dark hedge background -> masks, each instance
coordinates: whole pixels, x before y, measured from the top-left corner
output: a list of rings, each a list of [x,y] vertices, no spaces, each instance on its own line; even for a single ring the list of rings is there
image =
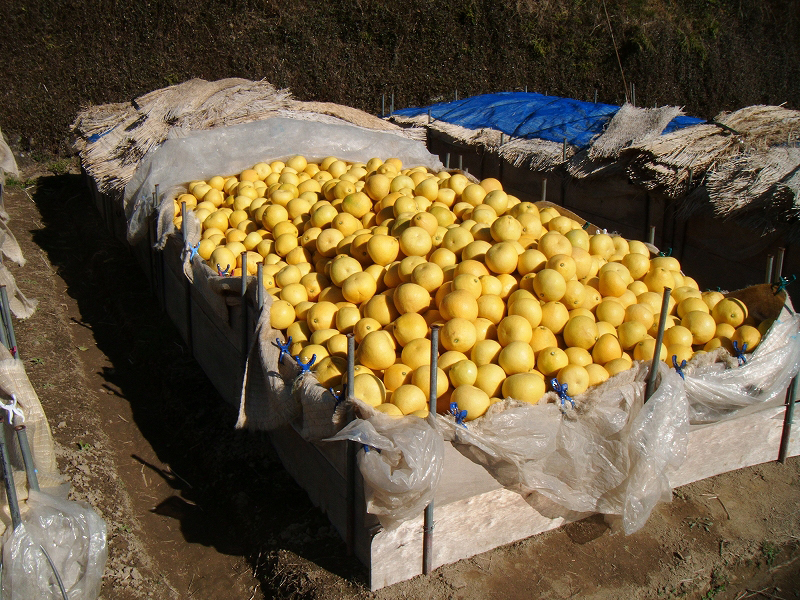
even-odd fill
[[[425,104],[479,93],[523,89],[589,100],[622,103],[626,95],[601,0],[409,0],[402,2],[375,0],[293,2],[273,0],[231,0],[223,3],[198,0],[119,1],[115,0],[0,0],[0,126],[13,145],[36,153],[69,154],[69,126],[82,105],[125,101],[149,91],[197,76],[210,80],[233,76],[267,80],[280,87],[289,87],[298,99],[332,101],[379,113],[382,94],[394,94],[396,107]],[[689,114],[703,117],[757,103],[781,104],[800,109],[800,3],[794,0],[607,0],[607,8],[628,86],[634,83],[638,105],[683,104]]]

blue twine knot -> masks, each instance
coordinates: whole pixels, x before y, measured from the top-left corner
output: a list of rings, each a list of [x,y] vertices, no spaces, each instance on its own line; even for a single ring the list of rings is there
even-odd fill
[[[279,349],[280,351],[278,359],[279,364],[283,364],[283,360],[284,356],[289,354],[289,347],[292,342],[292,338],[290,335],[285,343],[286,344],[282,344],[279,338],[276,338],[275,344]]]
[[[467,415],[467,410],[460,410],[456,402],[450,402],[449,413],[455,417],[456,424],[467,428],[466,423],[465,425],[464,421]]]
[[[785,290],[788,285],[796,280],[796,275],[792,274],[791,279],[787,279],[786,277],[781,276],[779,280],[774,286],[775,287],[774,296]]]
[[[189,253],[189,262],[191,263],[193,260],[195,256],[197,256],[199,249],[199,242],[194,246],[190,246],[188,247]]]
[[[298,373],[298,377],[309,372],[315,362],[316,358],[316,354],[312,354],[311,359],[307,363],[303,363],[299,355],[296,355],[293,357],[300,368],[300,372]]]
[[[673,365],[678,374],[685,380],[685,376],[683,370],[686,366],[687,362],[684,358],[679,365],[678,363],[676,355],[672,355],[672,359]]]
[[[671,247],[666,250],[668,251],[663,251],[659,252],[658,256],[661,257],[670,257],[672,254],[673,249]]]
[[[217,271],[219,276],[229,276],[231,275],[230,271],[230,267],[229,263],[223,271],[220,266],[218,262],[216,266],[217,267]]]
[[[738,363],[740,367],[748,362],[744,354],[747,350],[747,342],[744,343],[740,349],[737,341],[733,341],[733,346],[734,352]]]
[[[329,387],[328,392],[332,395],[335,400],[335,407],[338,407],[344,400],[346,396],[346,391],[344,388],[337,394],[333,387]]]
[[[556,378],[552,378],[550,383],[554,391],[559,395],[561,406],[563,407],[566,401],[570,402],[573,408],[575,408],[575,404],[573,399],[567,394],[568,387],[568,383],[560,384]]]

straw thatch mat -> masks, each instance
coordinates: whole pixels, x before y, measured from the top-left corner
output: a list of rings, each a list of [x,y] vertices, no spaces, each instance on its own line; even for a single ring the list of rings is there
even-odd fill
[[[407,130],[359,110],[331,103],[297,101],[288,90],[276,88],[268,82],[231,78],[212,82],[196,79],[148,93],[129,102],[88,107],[79,114],[71,128],[76,137],[74,147],[79,153],[84,167],[103,193],[120,192],[131,178],[143,156],[169,138],[182,136],[189,132],[258,121],[278,116],[332,123],[345,122],[369,129],[383,131],[416,139],[424,139],[425,130]]]

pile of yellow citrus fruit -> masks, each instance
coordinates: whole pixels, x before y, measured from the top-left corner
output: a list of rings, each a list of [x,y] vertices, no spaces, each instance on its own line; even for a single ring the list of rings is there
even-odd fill
[[[632,366],[633,360],[653,360],[664,287],[672,288],[660,358],[671,365],[720,346],[755,349],[769,323],[754,323],[743,303],[715,291],[700,292],[694,279],[683,274],[675,257],[653,256],[644,243],[600,232],[590,235],[582,225],[551,207],[540,208],[505,192],[497,179],[489,178],[473,184],[465,174],[404,167],[398,158],[351,163],[330,156],[315,164],[298,155],[284,161],[262,162],[238,174],[191,182],[175,202],[175,225],[180,227],[182,203],[203,223],[198,253],[212,269],[239,276],[245,263],[248,274],[257,274],[257,263],[263,263],[263,284],[272,298],[270,324],[291,339],[290,353],[307,363],[315,354],[314,372],[323,387],[341,387],[346,371],[347,334],[354,333],[356,347],[355,395],[385,414],[426,416],[430,389],[431,326],[439,325],[437,410],[444,413],[454,401],[470,420],[482,416],[491,404],[507,397],[537,404],[556,378],[572,397]]]

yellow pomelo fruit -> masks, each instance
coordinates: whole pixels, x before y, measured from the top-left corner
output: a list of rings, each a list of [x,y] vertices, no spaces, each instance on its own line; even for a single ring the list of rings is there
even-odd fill
[[[275,329],[283,330],[289,327],[296,319],[295,309],[288,301],[278,300],[274,301],[270,309],[270,325]]]
[[[454,266],[458,260],[457,256],[452,251],[445,248],[438,248],[433,251],[429,257],[429,262],[436,264],[443,269],[449,266]]]
[[[624,322],[633,321],[640,321],[648,330],[653,326],[654,316],[652,308],[647,304],[630,304],[625,310],[625,315]]]
[[[473,206],[477,206],[482,203],[483,200],[487,193],[485,189],[478,184],[469,184],[461,191],[461,200],[468,203]]]
[[[479,277],[482,290],[482,295],[499,295],[502,291],[503,286],[500,280],[493,275],[484,275]]]
[[[305,287],[300,283],[292,283],[280,289],[279,299],[288,301],[294,306],[300,303],[308,300],[308,293]]]
[[[687,313],[695,310],[710,313],[710,311],[706,303],[700,298],[691,296],[693,297],[687,297],[679,301],[676,307],[676,312],[678,317],[681,318]]]
[[[592,351],[592,358],[594,363],[604,365],[609,362],[622,356],[622,350],[620,342],[617,337],[609,333],[607,333],[599,337]]]
[[[430,234],[421,227],[410,226],[403,231],[400,235],[399,242],[400,248],[406,256],[426,256],[430,251],[432,247],[432,242]]]
[[[353,380],[354,391],[354,395],[361,400],[372,407],[376,407],[386,401],[386,389],[382,380],[372,373],[361,373],[356,375]]]
[[[478,260],[470,259],[463,259],[460,263],[455,266],[454,277],[460,274],[471,274],[478,277],[490,274],[486,266]]]
[[[594,363],[583,366],[585,367],[589,380],[589,387],[600,384],[609,378],[609,373],[604,367],[604,366]]]
[[[441,246],[451,251],[455,254],[460,257],[462,250],[470,243],[474,241],[474,237],[469,231],[462,227],[453,227],[448,229],[443,239]]]
[[[451,401],[457,404],[459,410],[464,410],[468,412],[464,420],[470,421],[482,416],[488,410],[490,403],[490,397],[486,392],[472,385],[463,385],[456,388],[451,395]]]
[[[335,335],[339,334],[339,331],[336,329],[330,328],[332,329],[325,329],[319,330],[312,332],[309,340],[311,344],[315,344],[327,346],[327,341]]]
[[[395,363],[395,349],[389,332],[379,330],[370,332],[361,340],[356,351],[356,358],[359,363],[371,369],[378,370],[386,369]]]
[[[626,309],[615,299],[602,300],[596,307],[595,312],[597,319],[611,323],[614,327],[619,327],[625,320]]]
[[[637,299],[637,303],[644,304],[648,304],[653,311],[654,315],[660,313],[663,300],[662,294],[650,291],[638,295]],[[670,296],[668,299],[668,314],[672,314],[676,306],[674,298]]]
[[[546,267],[548,258],[539,250],[534,248],[528,248],[518,258],[518,264],[517,268],[520,275],[524,275],[530,273],[535,273]]]
[[[462,385],[472,385],[476,382],[478,373],[478,366],[472,360],[461,360],[450,366],[447,372],[447,376],[452,386],[456,388]]]
[[[651,267],[647,274],[644,276],[643,281],[647,286],[649,291],[662,295],[664,288],[674,288],[675,284],[675,280],[671,271],[661,267],[652,266],[653,261],[651,261]]]
[[[558,254],[549,258],[546,265],[546,269],[552,269],[561,274],[565,281],[568,281],[576,276],[576,263],[571,255],[563,254]]]
[[[476,328],[476,332],[478,341],[488,339],[497,340],[497,334],[496,325],[487,319],[479,317],[474,323]],[[426,314],[426,320],[428,320],[428,313],[438,313],[438,311],[429,311]]]
[[[701,292],[695,288],[688,286],[684,285],[684,286],[679,287],[672,290],[671,295],[679,305],[684,299],[692,297],[697,298],[702,298]]]
[[[483,204],[490,206],[493,208],[497,215],[501,216],[505,214],[511,205],[513,199],[507,193],[499,189],[494,190],[489,190],[483,200]]]
[[[715,333],[715,337],[725,337],[731,340],[736,330],[733,326],[727,323],[721,323],[717,325]]]
[[[679,345],[691,346],[693,343],[693,337],[691,331],[687,328],[681,325],[676,325],[665,330],[663,340],[664,344],[668,346]]]
[[[588,232],[580,228],[568,230],[564,235],[569,240],[573,247],[573,249],[578,248],[584,251],[588,254],[589,246],[589,236]]]
[[[342,284],[342,294],[348,302],[352,302],[356,304],[361,304],[374,296],[377,290],[377,285],[375,279],[368,273],[362,271],[350,275]]]
[[[592,356],[587,349],[576,347],[566,347],[564,350],[568,358],[569,364],[576,364],[581,366],[585,366],[592,363]]]
[[[535,367],[535,354],[528,342],[514,341],[502,348],[498,358],[498,363],[508,376],[517,373],[526,373]]]
[[[423,365],[429,365],[431,360],[431,343],[429,339],[425,338],[420,338],[407,343],[403,348],[401,354],[401,362],[409,366],[410,368],[415,369]]]
[[[652,338],[646,338],[638,343],[634,348],[633,356],[635,360],[644,361],[652,361],[656,347],[656,340]],[[666,347],[662,342],[659,355],[659,360],[663,361],[667,361],[667,349]]]
[[[431,297],[429,292],[421,286],[414,283],[403,283],[396,288],[393,297],[394,304],[399,313],[403,314],[411,312],[418,313],[422,312],[431,306]]]
[[[558,301],[563,297],[566,290],[566,282],[563,276],[557,270],[546,268],[538,272],[535,276],[533,282],[533,288],[537,297],[545,302]]]
[[[412,282],[412,274],[415,268],[426,263],[425,258],[420,256],[407,256],[399,262],[397,273],[402,283]]]
[[[471,321],[461,318],[454,318],[447,321],[440,331],[440,340],[443,347],[447,350],[452,350],[467,353],[471,350],[477,340],[477,336],[475,326]]]
[[[423,410],[427,408],[427,400],[423,391],[415,385],[411,384],[405,384],[400,386],[392,392],[391,399],[391,403],[397,407],[405,415],[419,410]]]
[[[483,339],[476,342],[470,353],[470,359],[478,366],[485,364],[496,362],[503,347],[497,340],[489,339]]]
[[[743,324],[747,316],[747,309],[743,302],[737,299],[731,298],[725,298],[716,303],[711,311],[711,315],[716,323],[726,323],[731,325],[736,328]]]
[[[609,376],[613,376],[617,374],[628,370],[631,368],[632,364],[630,360],[627,356],[623,356],[622,358],[616,359],[607,363],[602,367],[608,372]]]
[[[360,343],[365,337],[367,335],[372,332],[381,330],[381,324],[373,318],[365,317],[360,319],[353,327],[353,331],[356,343]]]
[[[680,324],[692,333],[692,345],[701,345],[705,344],[713,338],[715,334],[717,324],[712,316],[703,311],[690,311],[684,315]]]
[[[401,410],[395,405],[391,403],[384,403],[374,407],[376,411],[389,416],[394,417],[400,417],[404,416]]]
[[[458,317],[473,321],[478,318],[479,310],[477,300],[468,292],[464,290],[455,290],[448,293],[444,296],[439,304],[438,308],[443,318],[447,320]]]
[[[609,333],[617,337],[618,337],[617,329],[611,323],[601,320],[596,321],[596,325],[598,329],[598,336],[605,335],[603,334]]]
[[[331,329],[335,324],[336,316],[339,309],[334,303],[326,301],[321,301],[314,304],[307,312],[306,321],[311,332],[323,329]]]
[[[574,228],[577,224],[573,220],[566,216],[559,215],[554,217],[547,222],[547,228],[551,231],[556,231],[562,234],[565,234]]]
[[[655,338],[657,335],[659,324],[660,317],[660,313],[655,313],[653,316],[653,324],[648,330],[648,335]],[[670,329],[676,325],[680,323],[675,316],[671,315],[667,315],[665,322],[665,331]]]
[[[286,332],[287,338],[289,337],[293,338],[293,342],[299,342],[308,341],[312,333],[306,321],[296,321],[287,328]]]
[[[709,290],[700,294],[702,298],[709,308],[711,311],[717,303],[724,299],[724,294],[718,291],[713,291]]]
[[[693,351],[690,345],[680,344],[672,344],[667,346],[667,363],[669,366],[673,366],[673,356],[674,356],[679,366],[681,365],[683,360],[689,361],[692,357]]]
[[[506,379],[506,374],[502,367],[496,364],[491,363],[479,366],[476,381],[474,385],[485,392],[490,397],[498,397],[501,393],[502,382]]]
[[[542,318],[542,308],[539,300],[532,297],[521,297],[513,302],[508,301],[508,315],[518,315],[523,317],[528,321],[532,328],[540,325]]]
[[[517,249],[511,242],[503,241],[495,244],[486,252],[485,259],[485,263],[491,272],[497,274],[508,274],[512,273],[516,270],[519,256]]]
[[[393,301],[392,295],[388,291],[374,296],[360,307],[362,316],[376,320],[382,326],[387,325],[399,317],[401,313],[398,312]]]
[[[732,349],[732,343],[730,339],[724,338],[714,337],[704,344],[702,349],[707,352],[710,352],[717,349],[717,348],[724,347],[729,353],[733,354]]]
[[[431,384],[430,377],[431,365],[423,365],[414,370],[412,374],[412,384],[416,386],[423,391],[426,401],[430,400],[430,390]],[[436,396],[438,398],[444,395],[448,390],[450,386],[448,377],[442,369],[437,367]]]
[[[227,268],[232,268],[236,266],[236,255],[226,247],[220,246],[213,250],[209,259],[211,268],[216,271],[218,267],[224,270]]]
[[[589,250],[590,254],[597,255],[607,260],[614,254],[616,253],[616,248],[613,239],[609,234],[598,233],[591,236],[589,242]]]
[[[643,281],[638,281],[638,280],[631,283],[627,286],[630,291],[637,297],[646,292],[648,292],[648,289],[646,285]]]
[[[519,240],[523,232],[523,227],[521,223],[511,215],[504,215],[493,220],[490,226],[490,231],[492,239],[496,242],[511,241],[515,241]]]
[[[393,391],[402,385],[411,383],[411,381],[413,370],[403,363],[396,363],[384,370],[383,381],[386,390]]]
[[[627,290],[627,285],[628,283],[618,271],[608,270],[603,272],[601,271],[598,277],[599,281],[598,291],[605,297],[611,296],[616,297],[622,296]]]
[[[561,369],[568,365],[569,361],[565,352],[559,348],[551,346],[543,349],[538,353],[536,364],[537,370],[541,372],[548,379],[555,376]]]
[[[578,315],[568,320],[564,327],[563,332],[564,340],[567,346],[574,346],[588,350],[591,350],[598,338],[597,328],[594,320],[586,316]]]
[[[560,301],[570,310],[572,310],[583,307],[587,296],[587,291],[585,286],[577,280],[573,279],[566,282],[566,286],[564,295]]]
[[[561,334],[569,319],[569,312],[563,303],[555,301],[556,302],[547,302],[542,305],[542,317],[540,325],[544,326],[549,329],[555,334]]]
[[[479,310],[479,318],[485,318],[497,325],[505,316],[506,310],[506,304],[500,296],[494,295],[483,295],[477,298]]]
[[[556,231],[549,231],[540,238],[538,248],[548,259],[558,254],[564,254],[571,255],[572,251],[572,245],[567,237]]]
[[[341,384],[343,375],[345,375],[347,370],[347,363],[346,359],[336,356],[328,356],[317,362],[313,370],[320,384],[325,388],[337,386]]]
[[[648,257],[639,253],[628,253],[622,258],[622,263],[628,270],[631,276],[635,280],[640,280],[647,274],[650,268],[650,261]]]
[[[453,284],[452,289],[457,290],[462,289],[468,291],[474,298],[478,299],[483,293],[483,288],[478,276],[468,273],[460,273],[453,278]]]
[[[513,342],[520,341],[526,343],[531,341],[533,328],[530,322],[522,315],[508,315],[497,324],[497,339],[501,346],[505,347]]]
[[[749,325],[742,325],[736,329],[735,333],[731,338],[731,342],[737,342],[739,350],[749,353],[756,349],[760,342],[762,336],[758,329]]]
[[[516,373],[506,378],[503,382],[501,391],[504,398],[512,398],[519,401],[535,404],[540,401],[546,390],[545,383],[542,377],[532,373]]]
[[[566,392],[569,396],[574,397],[583,393],[588,389],[590,378],[586,368],[578,365],[568,364],[558,371],[556,378],[560,384],[567,386]]]
[[[428,333],[428,325],[423,316],[416,313],[406,313],[399,316],[394,322],[393,334],[399,345],[403,346],[412,340],[426,337]]]
[[[554,333],[548,328],[542,325],[533,328],[530,344],[533,350],[537,353],[546,348],[554,346],[557,346],[557,339]]]

